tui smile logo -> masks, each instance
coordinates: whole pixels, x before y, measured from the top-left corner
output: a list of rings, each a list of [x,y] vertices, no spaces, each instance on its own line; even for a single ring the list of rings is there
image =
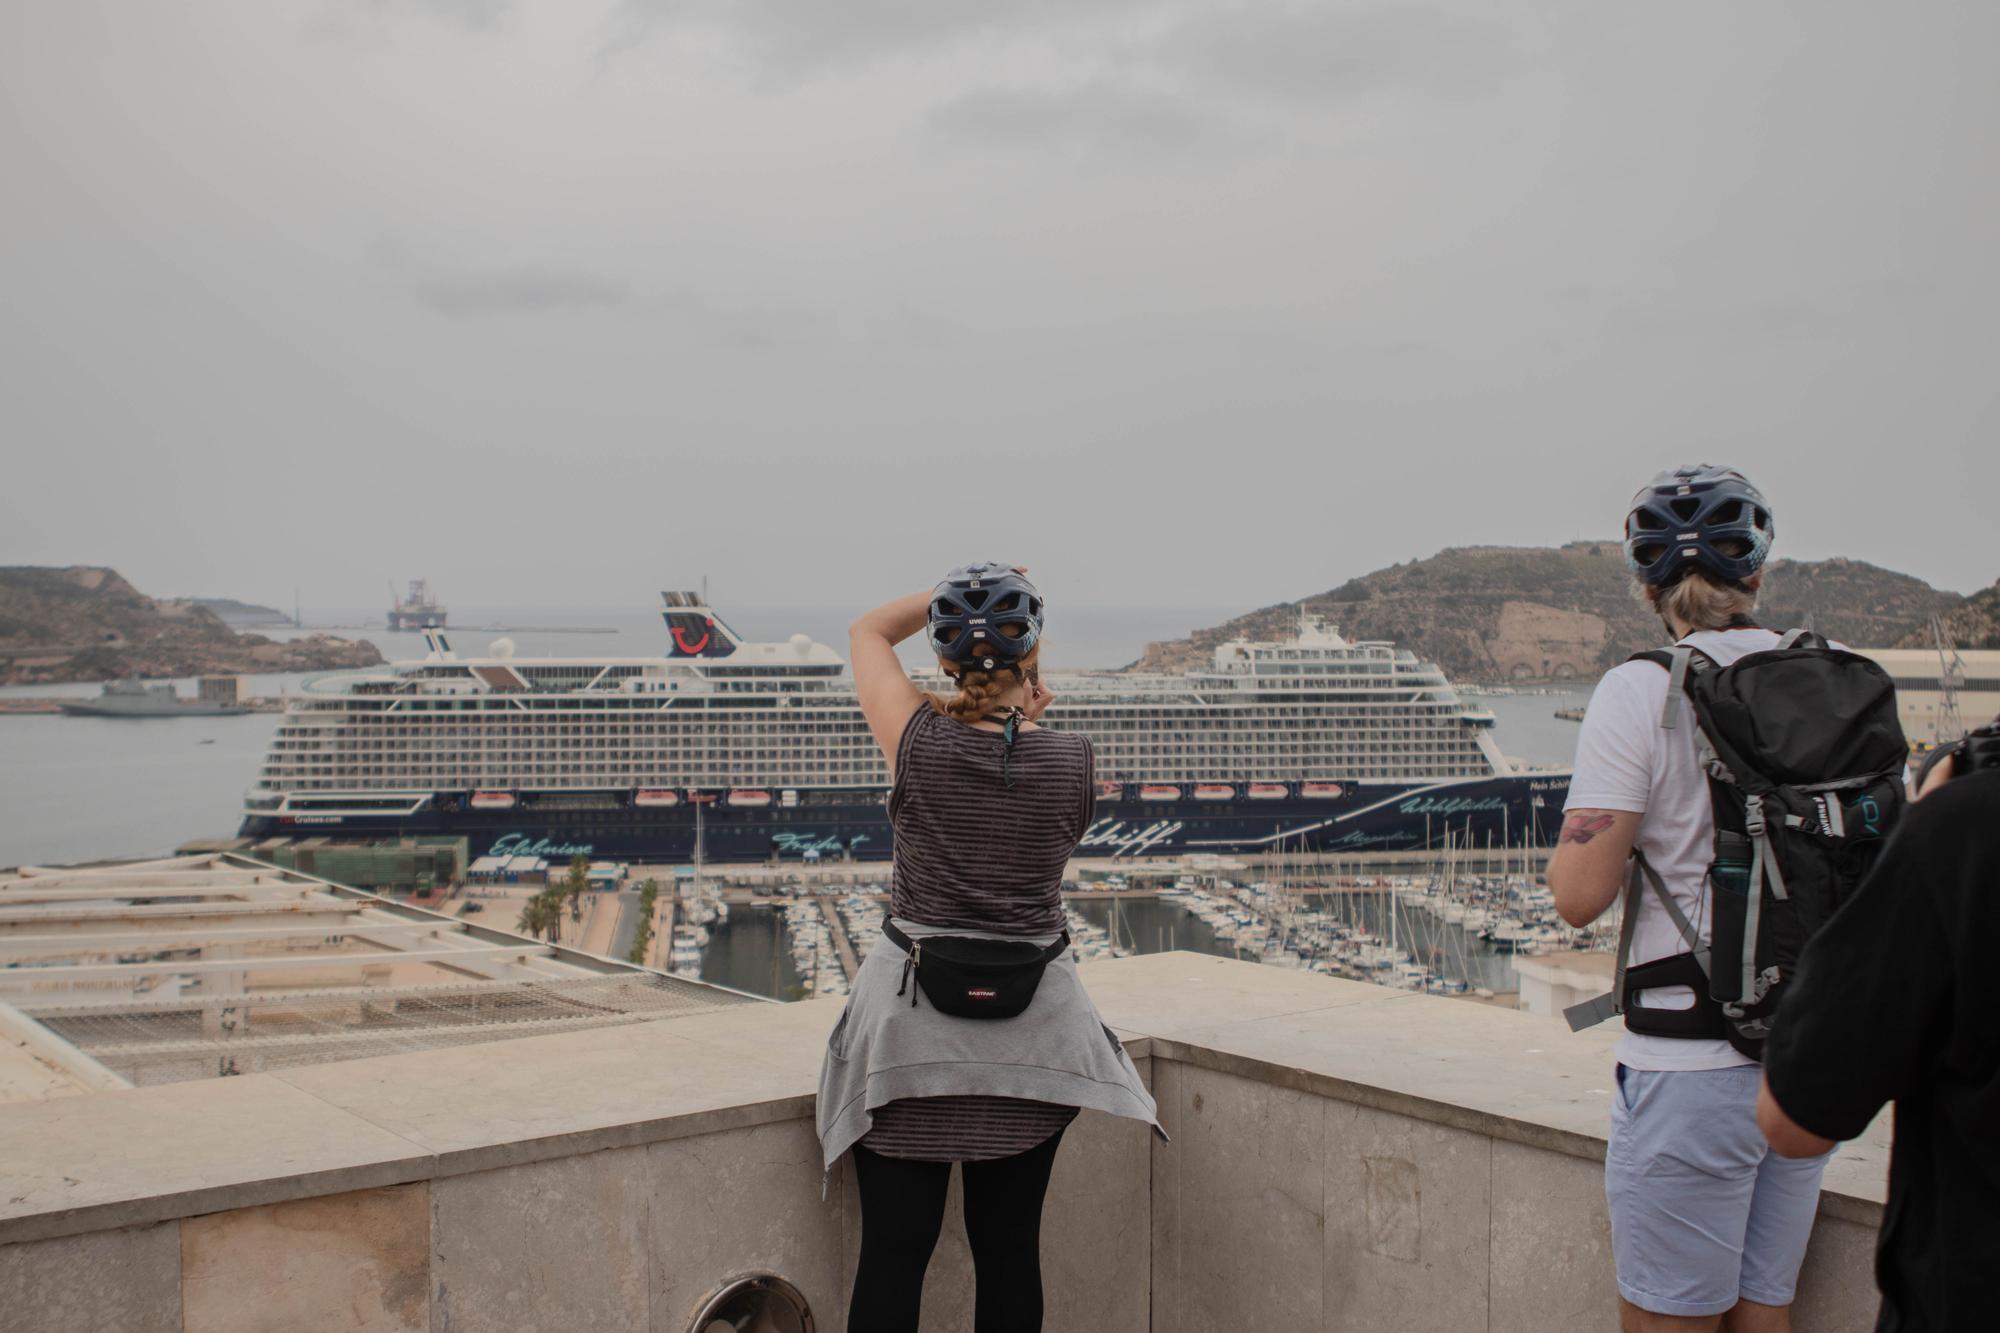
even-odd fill
[[[673,646],[674,655],[682,657],[727,657],[734,653],[736,646],[725,628],[720,628],[714,615],[692,610],[673,610],[665,613],[665,621]]]

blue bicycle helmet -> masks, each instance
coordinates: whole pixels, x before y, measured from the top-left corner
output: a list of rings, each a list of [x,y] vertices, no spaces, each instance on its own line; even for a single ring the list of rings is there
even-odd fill
[[[1036,647],[1043,624],[1043,602],[1035,587],[1012,567],[994,562],[978,562],[952,570],[932,591],[928,619],[928,640],[938,657],[963,669],[993,670],[1016,665]]]
[[[1775,531],[1771,509],[1763,496],[1738,470],[1701,463],[1661,472],[1634,497],[1626,520],[1624,549],[1628,566],[1640,581],[1650,587],[1669,587],[1696,567],[1728,583],[1740,583],[1756,574],[1766,562]]]

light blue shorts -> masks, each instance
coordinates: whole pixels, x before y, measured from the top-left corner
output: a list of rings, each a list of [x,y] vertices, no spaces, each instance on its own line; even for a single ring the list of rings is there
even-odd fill
[[[1606,1183],[1618,1284],[1624,1299],[1646,1311],[1681,1317],[1725,1313],[1741,1299],[1774,1306],[1789,1306],[1813,1224],[1826,1156],[1791,1161],[1771,1152],[1754,1119],[1761,1070],[1753,1065],[1702,1071],[1645,1071],[1619,1066],[1606,1165]]]

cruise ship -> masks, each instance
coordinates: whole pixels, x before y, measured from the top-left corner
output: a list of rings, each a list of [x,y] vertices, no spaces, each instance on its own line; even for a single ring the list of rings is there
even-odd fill
[[[858,706],[843,658],[803,634],[781,642],[746,642],[692,592],[663,592],[664,655],[618,659],[514,657],[503,640],[488,656],[458,656],[443,630],[427,629],[425,658],[310,679],[283,719],[246,805],[242,836],[465,836],[471,855],[575,856],[666,862],[889,857],[888,772]],[[1043,724],[1087,733],[1095,742],[1098,802],[1080,854],[1098,857],[1410,850],[1433,846],[1548,844],[1558,825],[1568,773],[1518,770],[1496,748],[1491,712],[1462,700],[1438,668],[1389,643],[1348,641],[1322,619],[1304,614],[1293,639],[1218,644],[1210,663],[1182,674],[1048,673],[1057,697]]]

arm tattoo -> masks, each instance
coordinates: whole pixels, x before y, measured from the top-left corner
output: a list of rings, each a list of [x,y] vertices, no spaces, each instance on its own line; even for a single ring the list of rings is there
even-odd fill
[[[1613,815],[1601,813],[1578,812],[1567,816],[1560,834],[1560,843],[1587,844],[1599,834],[1610,828],[1614,822]]]

